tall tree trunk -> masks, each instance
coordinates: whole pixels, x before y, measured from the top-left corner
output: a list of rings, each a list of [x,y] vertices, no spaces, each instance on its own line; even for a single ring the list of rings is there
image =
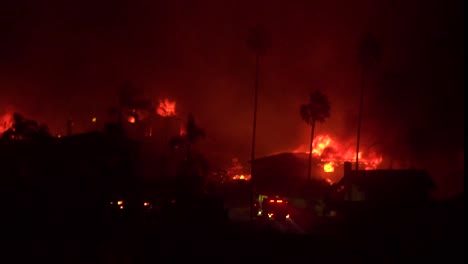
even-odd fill
[[[253,220],[254,212],[254,205],[253,207],[254,201],[254,167],[255,153],[256,137],[256,133],[257,111],[258,97],[259,75],[259,55],[257,52],[256,57],[255,82],[254,96],[254,100],[253,123],[252,140],[251,153],[251,169],[250,192],[250,218],[251,222]]]
[[[313,143],[314,135],[315,125],[315,121],[312,122],[311,131],[311,135],[309,151],[308,171],[307,178],[308,182],[310,183],[311,179],[311,175],[312,161],[312,157]]]
[[[359,167],[359,152],[360,142],[361,126],[362,116],[363,100],[365,81],[365,66],[364,64],[362,69],[361,84],[361,88],[360,99],[358,117],[358,123],[357,138],[356,157],[356,171],[358,171]]]

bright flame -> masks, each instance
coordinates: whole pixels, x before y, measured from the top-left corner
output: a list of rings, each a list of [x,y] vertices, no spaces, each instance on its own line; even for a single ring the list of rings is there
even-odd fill
[[[316,157],[320,158],[323,163],[323,171],[329,173],[334,172],[335,168],[346,161],[354,162],[356,157],[356,152],[352,149],[345,149],[328,135],[325,134],[315,136],[312,146],[312,155]],[[365,153],[361,151],[358,155],[360,164],[364,166],[365,170],[370,170],[375,169],[379,166],[383,159],[382,156],[374,152],[367,152]],[[305,144],[292,152],[304,152],[309,153],[308,149]]]
[[[120,200],[118,201],[117,202],[118,205],[122,205],[123,203],[124,202]]]
[[[97,118],[95,117],[94,118],[93,116],[92,121],[94,124],[97,120]]]
[[[329,161],[331,162],[326,163],[323,168],[324,168],[324,171],[327,172],[334,172],[334,165],[333,161]]]
[[[157,114],[164,117],[173,116],[177,115],[176,114],[176,102],[174,101],[169,101],[169,99],[165,98],[167,99],[161,100],[159,101],[159,105],[157,109]]]
[[[235,175],[231,178],[234,180],[243,180],[247,181],[251,179],[251,175],[246,175],[242,174],[240,175]]]
[[[135,117],[131,116],[128,117],[128,122],[131,123],[135,123],[136,120]]]
[[[312,154],[314,155],[321,156],[325,149],[332,146],[332,143],[334,146],[334,141],[327,135],[319,135],[314,139],[313,144]]]

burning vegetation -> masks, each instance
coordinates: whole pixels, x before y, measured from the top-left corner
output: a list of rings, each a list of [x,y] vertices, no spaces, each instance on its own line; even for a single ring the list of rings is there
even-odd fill
[[[164,100],[160,100],[159,103],[159,105],[156,111],[158,115],[165,117],[171,116],[175,116],[176,114],[176,102],[174,101],[170,101],[169,99],[165,98]]]
[[[354,162],[356,155],[356,151],[353,150],[354,146],[350,147],[345,147],[326,134],[321,134],[314,138],[312,150],[312,154],[315,158],[319,158],[322,162],[324,172],[334,172],[335,168],[347,161]],[[367,152],[359,151],[359,164],[366,170],[377,169],[383,159],[381,155],[373,151],[365,151]],[[296,153],[309,153],[306,144],[292,151]]]
[[[243,180],[247,181],[251,179],[251,175],[246,173],[245,174],[245,169],[243,165],[241,163],[238,158],[233,158],[232,161],[232,166],[227,170],[228,178],[234,180]]]

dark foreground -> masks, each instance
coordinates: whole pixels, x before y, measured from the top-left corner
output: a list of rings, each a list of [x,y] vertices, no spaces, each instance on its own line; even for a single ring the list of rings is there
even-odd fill
[[[464,217],[460,207],[452,208],[446,206],[434,213],[407,217],[384,217],[371,214],[350,219],[326,223],[316,227],[318,232],[307,235],[288,234],[268,229],[261,225],[251,225],[247,223],[233,223],[228,220],[194,212],[183,215],[179,214],[157,219],[137,216],[119,216],[95,209],[92,214],[89,208],[80,210],[67,208],[65,203],[63,208],[55,210],[47,209],[47,205],[30,207],[28,211],[8,207],[3,216],[2,223],[4,247],[5,252],[2,263],[123,263],[194,262],[205,261],[223,263],[255,262],[270,263],[312,262],[317,263],[415,263],[464,263]]]

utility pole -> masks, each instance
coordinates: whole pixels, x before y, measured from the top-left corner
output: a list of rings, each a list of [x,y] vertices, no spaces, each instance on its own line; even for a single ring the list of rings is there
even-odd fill
[[[254,100],[253,123],[252,139],[251,154],[251,164],[250,195],[250,218],[252,222],[254,214],[254,209],[253,205],[254,201],[254,176],[253,178],[254,172],[255,149],[256,143],[256,128],[257,116],[258,94],[258,86],[259,82],[258,78],[259,72],[259,55],[257,52],[256,57],[256,62],[255,79]]]
[[[270,40],[267,31],[261,26],[257,26],[250,32],[250,36],[248,38],[247,43],[254,52],[256,57],[255,58],[255,76],[254,99],[253,122],[252,135],[251,158],[251,168],[250,191],[250,221],[253,222],[254,210],[254,197],[255,167],[254,163],[255,157],[256,133],[257,112],[258,98],[259,76],[259,69],[260,59],[262,55],[264,55],[269,45]]]
[[[360,170],[359,169],[359,154],[360,144],[361,124],[362,118],[363,98],[364,94],[365,78],[365,67],[363,64],[361,79],[361,84],[360,101],[359,105],[358,122],[357,138],[356,157],[356,171]]]
[[[364,35],[360,44],[358,55],[359,55],[359,60],[362,65],[361,86],[359,107],[358,120],[357,142],[356,153],[356,172],[359,168],[359,151],[361,128],[362,116],[363,100],[365,84],[365,78],[366,70],[372,66],[380,62],[382,49],[379,42],[372,33],[368,32],[368,33]]]

